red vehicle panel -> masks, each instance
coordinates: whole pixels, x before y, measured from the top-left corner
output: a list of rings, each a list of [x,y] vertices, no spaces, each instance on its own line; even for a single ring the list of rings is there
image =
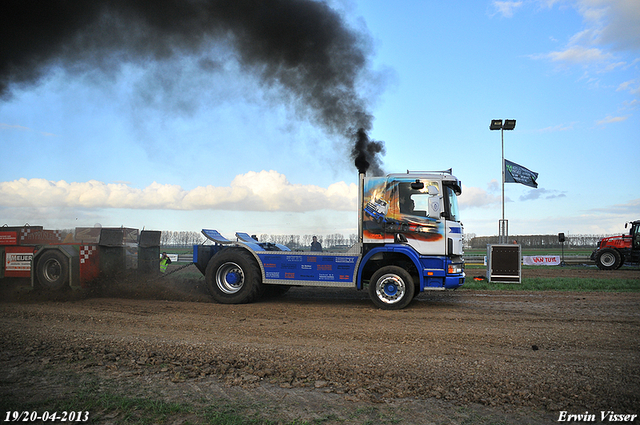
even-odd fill
[[[85,287],[87,283],[97,278],[100,272],[99,251],[97,245],[79,245],[79,256],[80,286]]]
[[[13,246],[17,245],[17,240],[18,240],[17,236],[18,232],[14,231],[0,231],[0,245],[4,245]]]
[[[14,246],[5,248],[5,269],[4,273],[5,277],[30,277],[31,267],[31,261],[34,251],[34,247],[27,247]]]

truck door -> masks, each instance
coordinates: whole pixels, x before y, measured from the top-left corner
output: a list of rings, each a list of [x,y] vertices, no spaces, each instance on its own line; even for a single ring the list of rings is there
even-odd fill
[[[415,180],[400,181],[394,186],[390,211],[391,219],[386,232],[393,232],[397,238],[405,238],[407,244],[411,245],[417,252],[423,255],[443,255],[445,247],[445,230],[444,221],[440,216],[443,206],[440,181],[421,181],[417,185]]]
[[[459,220],[459,214],[458,209],[457,196],[454,188],[444,184],[444,212],[443,212],[445,219],[445,234],[447,242],[447,249],[446,253],[449,255],[456,255],[461,256],[463,253],[463,230],[462,225]]]

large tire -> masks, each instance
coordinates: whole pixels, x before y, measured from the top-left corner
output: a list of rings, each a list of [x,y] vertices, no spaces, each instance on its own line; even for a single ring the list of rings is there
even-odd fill
[[[240,304],[253,302],[261,296],[264,290],[262,282],[260,269],[255,259],[250,253],[243,249],[230,248],[222,251],[212,257],[206,267],[205,279],[208,290],[215,301],[225,304]]]
[[[617,269],[621,266],[622,262],[620,254],[616,249],[605,248],[596,254],[595,261],[599,269],[604,270],[612,270]]]
[[[404,269],[397,266],[385,266],[376,271],[373,275],[369,283],[369,294],[371,299],[376,306],[382,309],[389,310],[396,310],[404,308],[414,299],[415,285],[412,276]]]
[[[50,250],[43,253],[38,259],[36,267],[36,276],[39,286],[44,289],[52,291],[57,291],[67,286],[69,282],[69,265],[67,257],[59,251],[55,250]]]

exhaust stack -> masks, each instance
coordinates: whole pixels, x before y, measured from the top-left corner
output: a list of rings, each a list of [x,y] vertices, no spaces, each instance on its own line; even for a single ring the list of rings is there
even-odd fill
[[[363,239],[363,233],[364,207],[363,203],[364,199],[364,184],[365,172],[359,171],[358,176],[359,180],[358,203],[358,242],[362,247]]]

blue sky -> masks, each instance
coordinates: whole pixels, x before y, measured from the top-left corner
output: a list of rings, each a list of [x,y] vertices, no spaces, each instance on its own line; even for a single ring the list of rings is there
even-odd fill
[[[518,184],[505,184],[506,210],[510,234],[597,234],[622,232],[626,221],[640,219],[640,4],[637,0],[531,1],[430,1],[337,0],[330,3],[350,26],[369,35],[372,51],[370,72],[360,87],[374,118],[370,137],[385,142],[384,169],[388,172],[449,169],[464,183],[460,201],[466,234],[495,235],[501,215],[501,132],[488,130],[491,119],[517,119],[516,129],[504,132],[505,158],[539,173],[537,190]],[[197,53],[159,62],[125,63],[112,70],[50,68],[37,83],[12,86],[10,98],[0,100],[0,137],[2,148],[0,175],[0,225],[41,225],[52,228],[100,225],[190,231],[213,227],[229,237],[236,231],[261,234],[348,234],[356,232],[357,173],[348,156],[349,144],[318,127],[274,86],[266,88],[234,61],[228,46],[212,43],[207,53],[223,59],[224,68],[215,73],[199,73]]]

